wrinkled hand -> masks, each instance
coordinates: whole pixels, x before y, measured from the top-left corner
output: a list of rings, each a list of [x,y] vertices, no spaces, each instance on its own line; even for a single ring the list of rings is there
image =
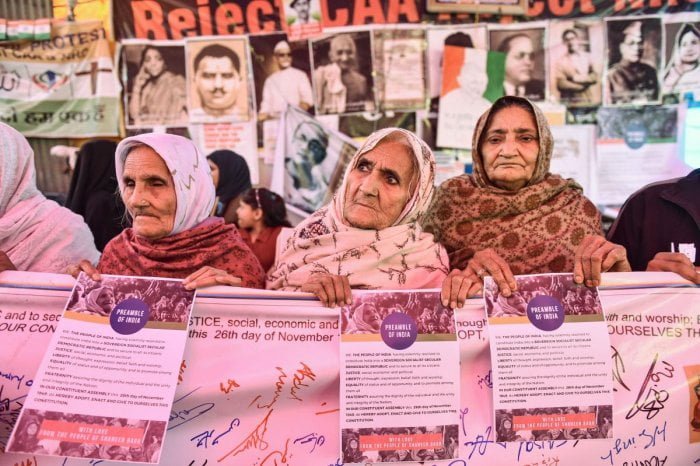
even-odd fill
[[[463,271],[455,269],[450,272],[443,282],[441,293],[441,301],[443,306],[454,309],[463,307],[467,297],[478,294],[482,288],[482,280],[468,268]]]
[[[489,248],[476,253],[469,262],[465,271],[474,274],[479,280],[483,287],[483,277],[487,276],[491,276],[494,280],[503,296],[508,297],[511,293],[517,289],[515,278],[508,264],[493,249]]]
[[[193,290],[197,288],[220,285],[236,286],[240,286],[242,282],[241,278],[232,275],[223,270],[208,266],[204,266],[184,279],[183,284],[186,290]]]
[[[77,278],[81,271],[87,274],[92,280],[97,281],[101,281],[101,275],[97,269],[87,260],[83,260],[78,264],[69,266],[66,270],[66,273],[71,275],[73,278]]]
[[[599,286],[601,281],[601,273],[610,271],[615,272],[626,272],[631,271],[631,267],[628,261],[625,248],[615,243],[608,241],[603,237],[598,235],[587,235],[577,249],[575,254],[574,273],[574,282],[578,284],[584,284],[590,287]]]
[[[324,306],[329,307],[333,307],[352,304],[351,290],[347,276],[343,276],[327,274],[316,274],[311,276],[309,280],[301,287],[301,291],[312,293],[317,296]]]
[[[16,270],[15,266],[7,255],[4,251],[0,251],[0,272],[7,270]]]
[[[648,264],[646,270],[649,271],[660,271],[673,272],[690,281],[695,284],[700,284],[700,272],[685,254],[669,252],[658,252]]]

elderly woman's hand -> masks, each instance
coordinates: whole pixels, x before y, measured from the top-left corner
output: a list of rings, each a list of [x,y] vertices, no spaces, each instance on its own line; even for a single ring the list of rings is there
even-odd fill
[[[584,284],[590,287],[599,286],[601,279],[601,272],[626,272],[631,271],[631,267],[627,258],[626,249],[622,246],[612,242],[608,241],[603,237],[598,235],[587,235],[577,249],[575,254],[574,273],[574,282],[578,284]]]
[[[690,281],[695,284],[700,284],[700,272],[685,254],[669,252],[658,252],[648,264],[646,270],[649,271],[662,271],[673,272]]]
[[[231,275],[223,270],[208,266],[204,266],[184,279],[183,284],[186,290],[193,290],[197,288],[220,285],[236,286],[240,286],[242,282],[241,278]]]
[[[512,292],[517,289],[515,278],[508,264],[497,254],[495,250],[489,248],[477,252],[468,263],[467,268],[465,272],[473,273],[479,280],[483,287],[483,278],[488,275],[492,277],[499,289],[501,294],[506,297],[510,296]]]
[[[441,293],[441,301],[443,306],[454,309],[463,307],[467,297],[477,294],[482,288],[482,280],[468,268],[463,271],[458,269],[451,270],[443,282]]]
[[[309,279],[301,288],[301,291],[315,294],[325,307],[333,307],[352,304],[351,291],[350,285],[347,276],[334,275],[328,274],[314,274]]]
[[[16,270],[15,266],[7,255],[4,251],[0,251],[0,272],[7,270]]]
[[[98,270],[94,267],[92,263],[87,260],[83,260],[78,264],[69,266],[66,270],[66,273],[71,275],[73,278],[77,278],[81,271],[82,272],[86,273],[92,280],[97,281],[101,280],[101,275]]]

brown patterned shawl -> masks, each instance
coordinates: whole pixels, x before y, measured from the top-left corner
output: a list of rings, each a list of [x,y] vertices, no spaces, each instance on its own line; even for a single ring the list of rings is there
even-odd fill
[[[425,230],[433,233],[449,252],[451,268],[464,269],[477,251],[492,248],[508,263],[514,274],[560,272],[573,270],[575,250],[585,236],[591,234],[601,235],[600,216],[597,209],[582,193],[582,188],[573,180],[550,174],[549,170],[553,146],[553,139],[544,115],[539,108],[522,98],[533,110],[539,134],[539,152],[533,176],[526,186],[515,192],[495,187],[486,175],[479,143],[481,135],[486,129],[491,109],[484,113],[479,120],[473,138],[474,175],[463,175],[444,182],[436,192],[433,203],[424,221]]]

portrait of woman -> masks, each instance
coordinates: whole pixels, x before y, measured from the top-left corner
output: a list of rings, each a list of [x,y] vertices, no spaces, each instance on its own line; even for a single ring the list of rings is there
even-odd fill
[[[186,124],[188,120],[186,101],[185,80],[184,75],[169,69],[165,56],[169,56],[180,51],[182,58],[181,62],[184,62],[184,52],[181,48],[169,47],[156,47],[152,45],[146,45],[141,52],[137,71],[134,77],[129,79],[133,82],[128,108],[130,126],[138,127],[162,125],[169,126],[177,126]]]
[[[697,89],[700,84],[700,30],[695,24],[685,23],[681,27],[676,36],[673,46],[673,51],[663,75],[662,88],[663,95],[674,94],[681,94],[689,90]]]

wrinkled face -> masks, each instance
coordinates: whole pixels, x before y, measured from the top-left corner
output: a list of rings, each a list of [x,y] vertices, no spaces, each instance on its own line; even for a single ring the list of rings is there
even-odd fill
[[[173,179],[163,159],[151,148],[147,146],[138,146],[129,153],[126,159],[122,176],[124,186],[122,197],[129,213],[133,220],[133,228],[136,235],[152,240],[160,239],[170,234],[174,227],[177,202]]]
[[[400,142],[392,141],[388,142],[380,142],[371,150],[361,156],[348,175],[343,212],[344,218],[349,225],[356,228],[381,230],[390,226],[397,220],[411,196],[411,189],[415,189],[413,157],[406,145]]]
[[[510,43],[510,48],[506,56],[505,69],[505,77],[507,81],[514,85],[521,85],[531,80],[534,68],[533,53],[533,48],[532,41],[526,36],[514,38]]]
[[[214,113],[224,112],[233,107],[238,96],[241,79],[232,62],[229,57],[215,57],[205,56],[200,62],[197,70],[195,74],[195,84],[200,97],[203,108]]]
[[[624,60],[635,63],[640,61],[643,53],[643,40],[641,35],[635,34],[626,34],[624,40],[620,45],[621,58]]]
[[[106,311],[110,312],[114,306],[115,302],[113,291],[109,288],[105,288],[102,292],[98,297],[96,301],[99,306]]]
[[[682,63],[690,65],[696,65],[700,59],[700,38],[691,32],[686,32],[681,39],[679,46],[679,53]]]
[[[163,72],[165,67],[163,58],[161,54],[158,50],[150,48],[152,49],[147,50],[144,57],[144,66],[149,75],[153,77],[159,76]]]
[[[482,139],[480,150],[483,160],[485,172],[490,181],[497,187],[511,191],[516,191],[525,186],[534,173],[539,150],[538,133],[534,117],[531,113],[519,107],[508,107],[497,112],[493,117]]]
[[[254,227],[261,216],[261,209],[253,209],[252,206],[242,201],[241,201],[236,211],[238,218],[238,224],[239,228],[246,229],[250,229]]]
[[[279,47],[274,53],[275,60],[279,69],[285,69],[291,66],[292,62],[292,56],[291,51],[289,47]]]
[[[212,161],[213,160],[208,159],[208,163],[210,168],[212,178],[215,188],[218,187],[219,180],[220,176],[220,173],[218,165]]]
[[[329,54],[330,60],[335,63],[344,71],[354,68],[356,51],[354,43],[350,37],[344,37],[332,42]]]
[[[374,328],[379,330],[381,318],[376,308],[372,307],[367,307],[364,311],[363,320]]]

